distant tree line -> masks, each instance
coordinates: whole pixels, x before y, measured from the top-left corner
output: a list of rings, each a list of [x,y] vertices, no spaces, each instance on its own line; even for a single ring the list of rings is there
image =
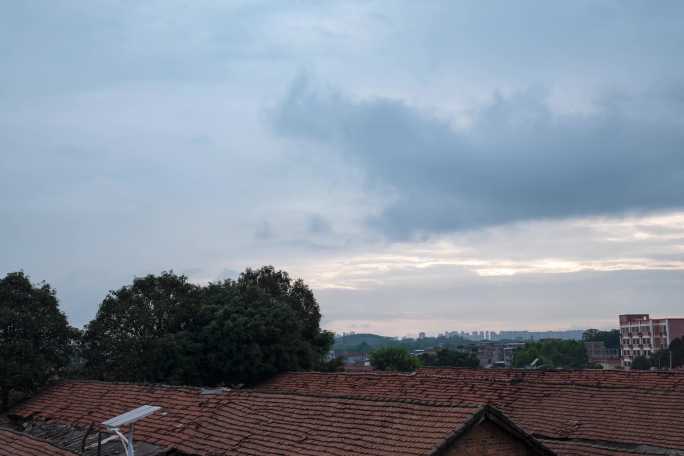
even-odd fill
[[[336,337],[333,347],[335,351],[341,351],[369,353],[376,349],[386,347],[400,347],[410,351],[432,349],[436,347],[445,348],[452,350],[462,350],[475,344],[457,335],[441,335],[432,337],[414,338],[404,338],[400,339],[372,334],[349,334]]]
[[[684,337],[672,339],[668,349],[656,351],[649,357],[643,356],[637,356],[633,359],[630,368],[638,370],[648,370],[652,368],[659,369],[678,368],[684,366]]]
[[[51,379],[71,375],[103,380],[198,385],[226,385],[257,382],[282,371],[326,369],[325,357],[333,344],[333,334],[320,329],[320,309],[312,291],[302,280],[292,280],[286,272],[267,266],[256,270],[248,269],[235,280],[227,280],[202,286],[190,283],[186,277],[169,272],[134,279],[133,283],[110,292],[100,305],[95,318],[81,332],[69,326],[66,318],[60,310],[54,290],[47,284],[33,285],[23,272],[9,273],[0,283],[0,395],[3,409],[7,408],[12,393],[29,393]]]
[[[479,360],[473,352],[467,351],[452,350],[444,348],[414,356],[413,357],[405,347],[381,347],[370,352],[370,360],[371,364],[375,369],[385,371],[395,371],[408,372],[413,371],[422,366],[433,367],[479,367]]]
[[[588,342],[603,342],[605,347],[608,349],[616,350],[620,350],[620,331],[617,329],[606,331],[595,329],[587,329],[583,334],[583,341]]]
[[[564,340],[557,340],[553,339],[527,343],[524,347],[517,349],[514,353],[512,366],[518,368],[532,367],[545,368],[561,368],[578,369],[590,367],[586,350],[582,341]]]
[[[468,367],[472,368],[479,367],[479,358],[471,351],[443,349],[437,349],[434,353],[428,352],[420,355],[420,358],[423,365],[434,367]]]

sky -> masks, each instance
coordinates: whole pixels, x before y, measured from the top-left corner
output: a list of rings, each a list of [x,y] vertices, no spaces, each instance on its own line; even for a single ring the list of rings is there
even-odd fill
[[[34,0],[0,4],[0,276],[17,269],[52,285],[71,323],[80,327],[92,319],[108,291],[130,283],[134,277],[173,269],[199,284],[237,277],[244,268],[271,264],[305,280],[316,292],[326,329],[402,336],[456,330],[615,328],[620,312],[684,317],[684,39],[684,1],[376,1]]]

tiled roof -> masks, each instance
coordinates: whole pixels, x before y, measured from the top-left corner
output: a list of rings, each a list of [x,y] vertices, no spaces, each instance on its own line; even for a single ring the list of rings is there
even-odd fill
[[[423,368],[418,370],[416,374],[420,376],[447,376],[453,379],[463,378],[468,380],[475,379],[506,381],[517,381],[551,383],[569,383],[578,385],[636,389],[645,390],[660,390],[684,392],[684,375],[678,371],[596,370],[540,370],[518,369],[485,369],[463,368]]]
[[[0,428],[0,456],[75,456],[75,453],[60,449],[44,441],[36,439],[21,433],[6,429]]]
[[[281,454],[284,447],[293,455],[407,455],[426,455],[475,416],[481,408],[446,405],[431,405],[421,401],[364,399],[336,397],[317,397],[248,390],[220,392],[216,394],[203,394],[201,389],[191,388],[75,381],[52,387],[12,411],[13,415],[38,421],[45,420],[85,428],[143,404],[159,405],[163,409],[136,424],[136,439],[162,447],[171,447],[188,454],[209,456],[222,454],[247,455]]]
[[[624,456],[647,455],[657,454],[662,455],[667,453],[658,452],[654,453],[641,450],[637,448],[632,450],[611,448],[587,442],[548,441],[544,441],[545,445],[559,455],[566,456]]]
[[[684,377],[683,373],[584,371],[539,371],[460,369],[423,369],[414,374],[298,373],[283,374],[260,387],[264,390],[298,392],[304,394],[311,394],[388,399],[394,397],[427,401],[443,405],[490,404],[499,409],[527,432],[542,440],[580,442],[618,448],[647,448],[684,450]],[[571,455],[575,453],[561,449],[558,453]],[[604,455],[598,450],[587,454]]]

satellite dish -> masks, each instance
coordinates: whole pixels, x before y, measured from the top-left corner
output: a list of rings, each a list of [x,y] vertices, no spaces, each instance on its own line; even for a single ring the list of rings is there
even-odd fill
[[[126,456],[135,456],[135,452],[133,444],[133,438],[134,424],[138,421],[152,414],[161,409],[159,406],[144,405],[135,409],[134,409],[112,418],[102,423],[108,430],[118,436],[124,449]],[[127,437],[118,429],[122,426],[130,426],[129,432]]]

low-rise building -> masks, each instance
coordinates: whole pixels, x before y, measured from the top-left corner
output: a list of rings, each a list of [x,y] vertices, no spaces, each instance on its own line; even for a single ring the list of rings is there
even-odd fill
[[[275,455],[330,456],[353,455],[394,456],[523,456],[542,455],[573,456],[684,455],[684,373],[675,371],[535,370],[502,369],[426,368],[413,373],[370,372],[356,373],[287,372],[251,389],[207,388],[87,381],[68,381],[52,386],[10,410],[6,422],[0,415],[0,427],[10,427],[14,430],[0,430],[0,456],[122,456],[122,443],[102,423],[145,404],[161,407],[135,423],[135,456],[264,456]],[[121,428],[124,435],[131,429]]]
[[[635,357],[640,356],[649,357],[659,350],[667,349],[674,338],[684,337],[684,318],[664,318],[652,319],[649,314],[624,314],[619,316],[620,332],[620,342],[623,367],[629,367]]]
[[[598,370],[534,370],[512,369],[424,368],[410,374],[388,373],[350,374],[306,373],[284,374],[262,385],[259,390],[273,392],[337,396],[381,400],[390,397],[399,397],[405,400],[427,401],[442,406],[485,403],[495,407],[542,444],[559,456],[575,456],[684,455],[684,440],[681,433],[684,428],[684,373],[675,371]],[[481,456],[490,453],[466,451],[448,454]],[[496,454],[511,456],[516,453],[502,451]],[[370,454],[392,454],[377,452]]]
[[[590,363],[601,365],[604,369],[608,369],[620,367],[621,361],[619,350],[606,347],[604,341],[586,341],[583,343],[587,354],[587,356]]]
[[[110,429],[103,428],[102,422],[144,404],[155,404],[159,410],[135,422],[135,456],[339,456],[343,455],[412,456],[554,456],[554,452],[493,407],[486,404],[444,404],[389,395],[384,399],[350,397],[321,390],[312,395],[278,390],[232,390],[225,388],[206,390],[201,388],[98,382],[72,381],[54,386],[11,410],[15,430],[0,430],[0,456],[122,456],[122,443]],[[119,431],[123,435],[132,430],[125,423]],[[361,374],[345,374],[340,375],[353,377]]]

